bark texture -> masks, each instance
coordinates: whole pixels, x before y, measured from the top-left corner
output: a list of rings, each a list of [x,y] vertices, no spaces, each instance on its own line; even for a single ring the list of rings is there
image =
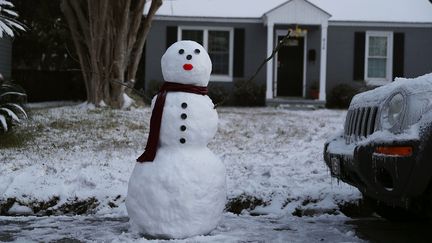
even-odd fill
[[[125,86],[116,82],[121,82],[133,87],[136,74],[146,38],[150,29],[152,20],[157,10],[162,4],[162,0],[152,0],[151,2],[143,0],[62,0],[61,7],[70,29],[85,83],[87,94],[87,101],[98,106],[105,104],[115,108],[122,108],[124,103]],[[146,2],[151,5],[147,14],[143,15]]]

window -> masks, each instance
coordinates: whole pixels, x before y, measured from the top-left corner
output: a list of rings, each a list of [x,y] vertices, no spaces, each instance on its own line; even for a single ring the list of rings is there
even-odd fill
[[[179,27],[178,36],[178,40],[192,40],[197,42],[201,44],[208,52],[213,64],[212,69],[211,81],[232,81],[233,54],[233,28],[214,28],[192,27]]]
[[[365,64],[365,78],[366,82],[370,85],[382,85],[391,82],[392,76],[393,42],[393,32],[387,32],[367,31],[366,33]]]
[[[204,37],[203,32],[202,30],[194,30],[184,29],[186,30],[182,30],[182,40],[192,40],[197,42],[202,45],[204,45],[203,40]]]

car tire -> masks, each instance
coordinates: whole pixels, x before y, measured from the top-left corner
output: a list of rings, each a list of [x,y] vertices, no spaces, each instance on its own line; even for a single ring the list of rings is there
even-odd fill
[[[417,211],[419,215],[423,215],[425,218],[432,219],[432,182],[428,187],[428,188],[423,195],[420,200],[417,200],[415,206],[416,204]]]
[[[429,219],[432,219],[432,176],[429,176],[429,183],[426,190],[424,192],[421,196],[414,201],[414,204],[418,213],[419,214],[423,215]],[[428,125],[426,130],[425,130],[424,134],[428,134],[423,138],[426,141],[424,142],[425,146],[423,149],[422,157],[419,159],[424,163],[428,164],[432,163],[432,136],[429,134],[432,134],[432,125]],[[430,166],[429,168],[428,168],[424,170],[430,171]]]

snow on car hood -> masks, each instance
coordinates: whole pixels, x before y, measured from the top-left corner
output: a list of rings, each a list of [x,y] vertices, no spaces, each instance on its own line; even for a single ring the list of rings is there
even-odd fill
[[[394,82],[388,84],[369,91],[358,94],[354,96],[350,105],[350,109],[354,109],[360,107],[373,106],[377,106],[382,103],[385,99],[398,90],[402,90],[408,95],[427,92],[432,92],[432,73],[414,78],[396,78]]]

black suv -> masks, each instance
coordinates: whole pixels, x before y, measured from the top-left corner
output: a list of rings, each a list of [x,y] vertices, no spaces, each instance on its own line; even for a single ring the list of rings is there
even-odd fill
[[[324,148],[324,159],[331,172],[332,176],[358,188],[366,199],[374,201],[381,209],[378,213],[385,217],[390,216],[397,210],[407,212],[411,215],[422,215],[432,217],[432,73],[413,79],[406,79],[398,78],[393,82],[375,89],[356,95],[351,102],[346,117],[344,131],[327,141]],[[392,209],[396,210],[389,215],[388,211]]]

